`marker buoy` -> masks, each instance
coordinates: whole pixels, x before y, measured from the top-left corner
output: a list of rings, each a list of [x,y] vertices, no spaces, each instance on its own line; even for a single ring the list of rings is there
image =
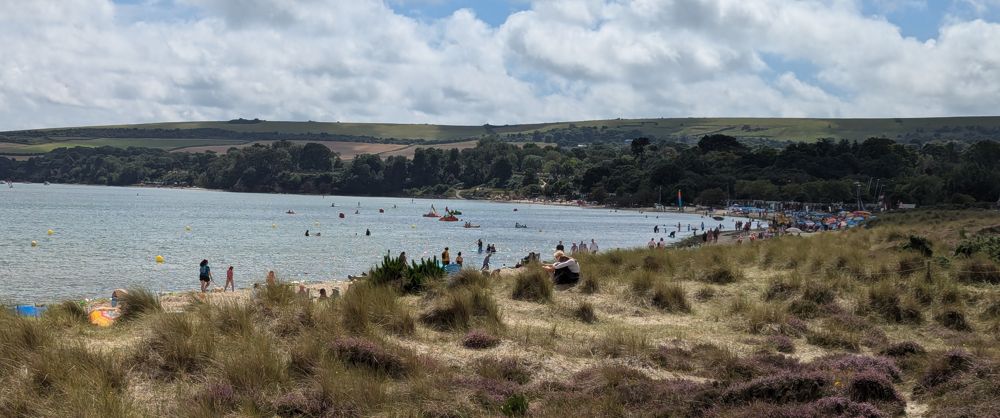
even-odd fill
[[[54,231],[51,229],[50,228],[47,232],[47,236],[48,235],[50,236],[54,234]]]
[[[160,255],[157,255],[155,258],[156,263],[161,264],[165,262],[164,257]]]
[[[411,224],[411,228],[414,229],[415,229],[415,225],[413,224]]]
[[[186,226],[185,229],[187,231],[191,231],[191,227],[190,226]]]
[[[33,241],[35,240],[31,241],[30,245],[32,246],[30,247],[37,247],[37,241]]]
[[[275,224],[273,224],[271,225],[272,229],[274,229],[278,226]]]

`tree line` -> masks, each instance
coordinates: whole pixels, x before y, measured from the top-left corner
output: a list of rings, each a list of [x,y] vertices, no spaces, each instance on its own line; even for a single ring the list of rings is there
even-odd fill
[[[441,196],[456,188],[480,190],[480,196],[499,192],[512,197],[539,197],[577,199],[626,206],[674,203],[679,189],[688,201],[716,206],[728,199],[748,199],[811,202],[853,202],[857,183],[877,182],[888,201],[922,204],[997,202],[1000,192],[1000,143],[988,139],[972,143],[947,142],[918,145],[898,143],[887,138],[871,138],[863,141],[831,140],[787,144],[784,148],[749,146],[730,136],[710,135],[693,144],[638,138],[626,141],[575,146],[513,144],[489,138],[468,149],[418,148],[412,158],[363,154],[346,161],[320,143],[301,144],[285,141],[228,150],[224,153],[183,153],[144,148],[61,148],[22,162],[0,157],[0,178],[20,181],[115,185],[151,184],[184,185],[243,192],[273,192],[324,194]],[[874,188],[863,187],[867,202],[876,198]]]

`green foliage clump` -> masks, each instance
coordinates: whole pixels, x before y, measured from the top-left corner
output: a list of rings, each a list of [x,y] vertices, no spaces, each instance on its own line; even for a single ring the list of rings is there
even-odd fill
[[[1000,235],[992,234],[981,234],[962,241],[957,246],[955,251],[956,255],[971,256],[978,253],[984,254],[995,262],[1000,263]]]
[[[933,255],[932,242],[928,239],[924,237],[915,235],[910,235],[907,242],[902,245],[902,249],[911,250],[915,251],[926,257],[930,257]]]
[[[400,257],[391,257],[387,255],[379,266],[370,270],[368,280],[375,284],[394,286],[404,293],[410,294],[422,292],[430,282],[444,277],[447,273],[439,264],[436,258],[428,259],[421,259],[419,263],[414,261],[408,266]]]

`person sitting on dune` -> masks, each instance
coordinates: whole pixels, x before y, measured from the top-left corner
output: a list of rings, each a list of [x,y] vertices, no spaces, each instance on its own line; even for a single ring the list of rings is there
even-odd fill
[[[553,275],[553,280],[555,284],[574,284],[579,281],[580,267],[576,260],[567,256],[561,251],[556,251],[553,255],[555,262],[552,264],[545,265],[542,267]]]

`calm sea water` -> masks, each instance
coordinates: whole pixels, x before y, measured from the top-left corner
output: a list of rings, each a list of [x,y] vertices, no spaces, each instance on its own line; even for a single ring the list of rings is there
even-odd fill
[[[14,184],[14,188],[0,187],[0,302],[38,302],[109,295],[116,287],[142,286],[158,292],[197,289],[198,262],[208,258],[219,287],[224,281],[226,267],[233,264],[238,288],[263,279],[269,269],[285,280],[320,281],[357,275],[379,262],[384,254],[406,251],[410,258],[431,256],[450,246],[453,259],[461,250],[468,266],[480,267],[483,256],[476,253],[476,239],[495,244],[499,251],[491,260],[492,267],[511,266],[532,250],[548,257],[559,240],[569,242],[596,239],[601,249],[644,246],[653,235],[652,226],[684,224],[686,237],[686,226],[716,225],[720,223],[697,215],[659,214],[566,207],[472,201],[228,193],[215,191],[28,184]],[[463,211],[460,218],[481,225],[481,229],[464,229],[461,222],[449,223],[422,217],[433,203],[441,213],[446,206]],[[530,226],[526,229],[514,229],[515,222]],[[163,256],[166,263],[156,264],[155,256]],[[727,219],[723,223],[731,229],[733,220]],[[655,237],[669,240],[663,231]],[[313,236],[303,236],[307,229]]]

